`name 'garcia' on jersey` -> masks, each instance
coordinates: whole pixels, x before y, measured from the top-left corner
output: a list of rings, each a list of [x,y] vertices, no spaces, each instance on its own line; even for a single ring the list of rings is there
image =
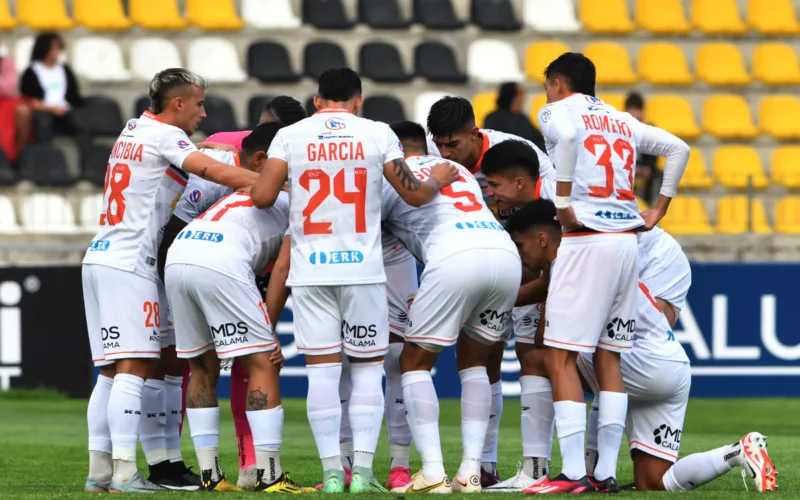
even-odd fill
[[[361,142],[321,142],[317,143],[313,142],[308,144],[307,150],[308,162],[329,161],[340,161],[361,160],[365,159],[363,146]]]

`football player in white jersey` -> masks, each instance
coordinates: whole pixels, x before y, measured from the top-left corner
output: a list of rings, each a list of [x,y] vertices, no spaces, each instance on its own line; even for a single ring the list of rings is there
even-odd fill
[[[150,85],[151,109],[137,119],[129,120],[116,143],[110,156],[100,216],[101,229],[91,243],[83,262],[83,287],[89,337],[93,361],[101,369],[88,408],[90,463],[85,489],[91,491],[153,491],[161,488],[143,478],[136,467],[136,446],[141,417],[144,380],[148,372],[148,360],[158,359],[160,354],[160,313],[158,293],[157,253],[161,229],[172,212],[171,203],[185,186],[187,173],[193,173],[236,189],[252,183],[257,174],[240,169],[233,169],[197,151],[188,138],[205,115],[203,106],[206,84],[202,78],[184,69],[167,69],[155,75]],[[166,460],[166,450],[151,450],[162,454]]]
[[[545,87],[548,103],[539,114],[539,123],[557,171],[556,204],[560,221],[566,232],[559,254],[558,265],[552,268],[548,292],[544,342],[547,347],[546,364],[553,391],[556,427],[562,451],[562,474],[551,480],[546,493],[581,491],[590,487],[584,464],[585,405],[576,363],[578,352],[595,353],[595,364],[599,385],[598,465],[595,469],[595,478],[600,487],[616,488],[616,465],[628,401],[620,369],[620,353],[631,349],[633,338],[633,318],[638,278],[638,247],[634,231],[651,229],[665,213],[688,160],[689,148],[683,141],[662,130],[642,124],[626,113],[620,112],[595,97],[595,65],[580,53],[566,53],[552,62],[545,71]],[[667,157],[661,194],[655,208],[640,215],[633,191],[634,170],[632,166],[638,151]],[[616,332],[612,339],[602,335],[605,324],[616,324]],[[582,311],[582,315],[574,315],[576,306]]]
[[[689,361],[680,343],[676,341],[665,313],[644,282],[640,281],[637,288],[636,303],[636,323],[632,350],[621,354],[621,368],[624,382],[630,401],[627,410],[625,425],[634,466],[634,480],[637,491],[684,491],[701,486],[737,467],[742,467],[753,479],[758,491],[773,491],[777,486],[777,473],[767,453],[766,438],[758,432],[749,433],[733,444],[678,459],[683,424],[688,401],[691,376]],[[553,219],[557,211],[551,201],[542,200],[529,203],[510,219],[507,226],[526,265],[534,267],[551,267],[562,242],[561,226]],[[597,395],[598,386],[592,353],[580,353],[579,366],[583,385]],[[544,485],[524,491],[545,494],[559,485]]]
[[[473,109],[469,101],[461,97],[447,96],[434,103],[430,110],[427,122],[429,138],[436,146],[436,153],[447,159],[457,162],[470,170],[479,182],[483,190],[485,202],[501,222],[510,215],[512,211],[500,210],[493,200],[486,196],[486,182],[481,170],[484,154],[492,146],[505,141],[517,141],[525,143],[535,150],[539,158],[540,177],[545,180],[555,178],[555,170],[548,156],[531,142],[514,135],[492,130],[477,128]],[[494,346],[488,369],[492,390],[492,415],[486,440],[482,466],[481,481],[483,487],[494,485],[500,480],[496,467],[499,428],[503,407],[501,368],[505,342],[499,342]],[[532,337],[536,327],[527,319],[536,314],[535,306],[522,304],[534,304],[543,300],[547,289],[547,275],[539,278],[523,271],[524,286],[520,290],[519,298],[522,302],[512,312],[514,334]]]
[[[383,416],[382,365],[388,346],[388,313],[381,246],[381,191],[384,176],[408,203],[418,206],[427,203],[459,176],[452,165],[438,164],[428,182],[420,182],[406,166],[397,136],[386,125],[356,116],[362,102],[360,77],[349,68],[328,69],[320,77],[318,94],[315,98],[316,114],[280,131],[270,147],[268,163],[250,192],[256,207],[272,206],[288,178],[290,196],[291,267],[287,284],[292,287],[295,321],[295,336],[298,350],[306,355],[309,382],[308,399],[308,416],[323,464],[323,492],[343,492],[345,484],[339,446],[341,404],[338,395],[342,347],[350,358],[352,387],[349,412],[354,445],[354,463],[350,492],[384,491],[372,474],[372,463]]]

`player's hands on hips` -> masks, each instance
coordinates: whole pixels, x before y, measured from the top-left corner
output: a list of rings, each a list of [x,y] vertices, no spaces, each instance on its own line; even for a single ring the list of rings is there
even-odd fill
[[[657,209],[649,209],[639,213],[645,223],[640,229],[642,231],[648,231],[653,229],[664,216],[666,214],[661,211]]]
[[[580,229],[584,227],[578,220],[575,214],[574,210],[571,206],[564,209],[557,209],[557,219],[560,223],[566,232],[574,231]]]
[[[285,359],[280,345],[278,345],[275,350],[272,351],[270,355],[270,362],[279,367],[279,369],[283,368]]]
[[[457,167],[447,162],[441,162],[443,163],[438,163],[431,168],[431,173],[430,177],[438,182],[441,188],[448,186],[459,179],[460,173]]]

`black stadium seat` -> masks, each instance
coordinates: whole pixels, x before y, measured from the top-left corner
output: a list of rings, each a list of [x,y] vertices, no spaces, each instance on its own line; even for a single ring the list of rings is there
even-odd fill
[[[113,144],[106,144],[101,143],[97,144],[92,144],[84,154],[80,179],[88,181],[99,187],[104,186],[106,172],[110,154],[113,147]]]
[[[286,48],[282,44],[271,42],[258,42],[249,46],[247,52],[247,68],[248,74],[262,82],[267,83],[273,82],[280,83],[293,83],[299,80],[300,76],[292,70],[289,54]]]
[[[21,153],[19,164],[20,179],[31,181],[40,186],[53,187],[61,187],[74,185],[74,181],[69,174],[65,157],[59,149],[53,145],[40,143],[27,146]]]
[[[137,118],[142,115],[143,112],[148,109],[150,105],[150,99],[146,94],[145,96],[141,96],[136,100],[134,108],[134,112],[133,117]]]
[[[312,95],[312,96],[308,97],[306,101],[305,102],[305,107],[307,115],[310,116],[317,112],[317,110],[314,103],[314,96]]]
[[[233,107],[230,101],[221,96],[212,94],[206,94],[205,107],[207,117],[201,122],[199,127],[201,131],[209,135],[219,132],[228,131],[234,131],[239,129],[236,120]]]
[[[387,43],[374,42],[363,45],[360,50],[359,59],[360,75],[377,82],[390,83],[401,83],[411,81],[411,76],[404,69],[399,51],[395,46]]]
[[[457,18],[450,0],[414,0],[414,21],[422,24],[431,29],[446,30],[455,30],[462,29],[466,24]]]
[[[349,30],[356,24],[347,18],[342,0],[303,0],[302,7],[302,18],[304,23],[309,24],[321,29],[336,30]]]
[[[410,27],[410,20],[405,19],[401,13],[397,0],[359,0],[359,20],[373,28],[378,29],[404,29]]]
[[[395,97],[385,95],[370,96],[365,98],[362,105],[361,112],[363,117],[371,120],[383,122],[389,124],[395,123],[406,119],[402,105]]]
[[[85,111],[90,118],[91,133],[96,136],[105,136],[118,137],[125,124],[119,105],[114,99],[104,96],[95,95],[97,96],[88,96],[85,100]]]
[[[415,76],[424,78],[431,82],[442,83],[454,83],[463,84],[467,82],[467,75],[459,70],[455,55],[452,49],[448,46],[439,42],[424,42],[415,47]]]
[[[326,42],[312,42],[305,47],[304,52],[304,74],[316,81],[325,70],[332,68],[348,67],[343,49],[337,44]]]
[[[274,96],[261,94],[251,97],[248,103],[248,122],[247,120],[248,129],[254,129],[259,123],[261,115],[265,108],[266,104],[272,100]]]
[[[471,7],[471,21],[484,30],[505,31],[516,31],[521,29],[522,25],[516,18],[513,6],[510,0],[472,0]]]
[[[5,153],[0,148],[0,186],[6,187],[15,185],[17,181],[16,174],[12,168],[9,160]]]

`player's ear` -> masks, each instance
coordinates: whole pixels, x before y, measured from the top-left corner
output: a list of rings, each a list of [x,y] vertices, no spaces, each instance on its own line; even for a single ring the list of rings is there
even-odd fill
[[[252,160],[253,170],[260,173],[266,164],[267,158],[267,153],[264,151],[257,151],[253,156]]]
[[[323,100],[320,96],[315,95],[313,99],[315,108],[318,110],[323,109],[325,104]]]
[[[356,96],[354,100],[354,114],[358,114],[361,107],[363,103],[363,96]]]

